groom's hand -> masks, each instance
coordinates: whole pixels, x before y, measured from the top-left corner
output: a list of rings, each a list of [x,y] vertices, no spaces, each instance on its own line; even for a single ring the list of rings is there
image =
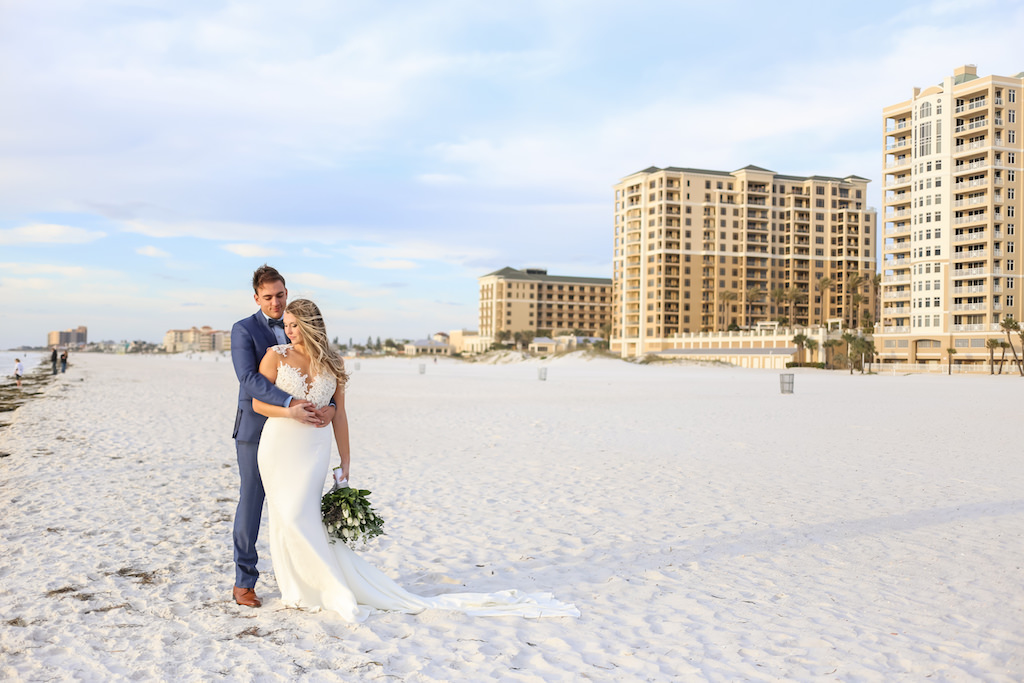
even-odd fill
[[[324,427],[331,424],[336,412],[336,406],[328,405],[323,408],[315,411],[316,416],[321,422],[315,426]]]
[[[292,400],[287,410],[290,417],[301,423],[315,426],[319,426],[319,418],[312,404],[306,400]]]

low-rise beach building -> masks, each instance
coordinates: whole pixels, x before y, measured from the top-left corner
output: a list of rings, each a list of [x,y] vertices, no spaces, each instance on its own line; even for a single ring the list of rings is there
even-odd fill
[[[425,355],[440,356],[450,356],[453,352],[453,347],[445,341],[441,341],[433,338],[407,342],[403,348],[403,353],[408,356]]]
[[[207,325],[200,328],[194,327],[189,329],[169,330],[165,333],[163,344],[164,350],[169,353],[211,351],[229,351],[231,347],[230,332],[222,330],[214,330]]]
[[[485,352],[489,349],[489,344],[485,344],[477,331],[472,331],[460,329],[449,331],[448,342],[452,347],[454,354],[473,354]]]
[[[593,345],[604,340],[598,337],[588,337],[572,335],[560,335],[553,338],[547,337],[535,337],[528,345],[528,349],[531,353],[541,355],[545,354],[566,352]]]

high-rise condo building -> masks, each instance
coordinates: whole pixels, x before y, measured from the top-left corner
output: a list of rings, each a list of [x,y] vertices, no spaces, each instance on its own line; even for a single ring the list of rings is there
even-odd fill
[[[1023,72],[1011,77],[995,76],[978,77],[975,65],[958,68],[938,85],[913,89],[911,99],[883,108],[884,158],[882,324],[874,344],[885,362],[941,362],[950,348],[956,349],[956,362],[988,362],[986,340],[1001,337],[1000,322],[1007,314],[1020,321],[1022,308],[1020,235],[1016,231],[1017,214],[1021,212],[1022,179],[1021,170],[1024,136],[1016,113],[1024,88]]]
[[[490,343],[497,340],[500,332],[512,334],[522,331],[537,333],[542,330],[555,334],[567,334],[579,329],[589,336],[602,336],[602,327],[611,322],[611,279],[548,275],[546,270],[529,268],[522,270],[506,267],[479,278],[479,336]]]
[[[52,331],[48,332],[47,341],[47,346],[64,346],[71,345],[78,346],[88,344],[87,335],[87,327],[80,326],[76,328],[60,331]]]
[[[852,327],[876,318],[876,211],[866,205],[867,179],[853,175],[842,177],[781,175],[754,165],[731,172],[671,167],[646,169],[628,176],[615,186],[612,322],[611,348],[628,357],[672,348],[672,338],[683,333],[753,327],[760,322],[784,319],[794,325],[838,324]]]

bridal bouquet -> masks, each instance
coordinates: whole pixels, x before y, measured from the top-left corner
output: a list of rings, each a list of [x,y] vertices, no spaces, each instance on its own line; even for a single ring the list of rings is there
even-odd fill
[[[337,539],[354,546],[359,540],[365,542],[383,533],[384,522],[373,510],[368,499],[371,491],[352,488],[347,485],[347,481],[336,482],[333,488],[323,496],[321,503],[322,519],[332,543]]]

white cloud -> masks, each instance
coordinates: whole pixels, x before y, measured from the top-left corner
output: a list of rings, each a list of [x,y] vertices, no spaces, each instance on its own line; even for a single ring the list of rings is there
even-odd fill
[[[368,288],[358,283],[339,279],[335,279],[316,273],[305,272],[288,275],[288,282],[299,287],[306,287],[329,292],[339,292],[358,297],[367,297],[380,296],[386,293],[386,290]],[[294,293],[290,285],[290,298],[296,298],[298,287]]]
[[[145,256],[156,258],[169,258],[171,254],[153,246],[144,246],[136,249],[136,253]]]
[[[143,235],[154,238],[192,237],[202,239],[222,241],[254,241],[299,244],[333,244],[355,235],[365,234],[365,231],[340,225],[313,225],[299,226],[256,223],[237,221],[148,219],[126,221],[121,224],[124,231]],[[307,257],[314,254],[303,252]]]
[[[308,247],[303,247],[301,254],[305,257],[312,258],[331,258],[331,255],[323,252],[314,250]]]
[[[91,231],[81,228],[56,224],[41,224],[37,223],[19,227],[6,229],[0,229],[0,244],[6,245],[25,244],[81,244],[91,242],[105,237],[106,233],[99,231]]]
[[[433,261],[454,265],[462,265],[468,262],[483,260],[495,257],[497,253],[495,249],[464,245],[449,245],[438,242],[397,242],[393,244],[369,246],[359,245],[347,247],[341,250],[346,255],[362,267],[380,269],[415,269],[420,263]]]
[[[283,253],[279,250],[259,245],[251,244],[227,244],[221,246],[221,248],[242,257],[249,258],[268,258],[274,256],[278,256]]]
[[[469,181],[466,177],[454,174],[438,173],[429,173],[416,176],[416,181],[425,185],[440,186],[447,186],[464,184]]]
[[[10,262],[0,263],[0,270],[9,275],[33,276],[38,275],[49,275],[67,278],[82,278],[98,276],[107,277],[116,273],[112,271],[100,270],[79,266]]]
[[[409,260],[399,259],[378,259],[364,262],[362,265],[367,268],[385,270],[408,270],[418,268],[417,264]]]

